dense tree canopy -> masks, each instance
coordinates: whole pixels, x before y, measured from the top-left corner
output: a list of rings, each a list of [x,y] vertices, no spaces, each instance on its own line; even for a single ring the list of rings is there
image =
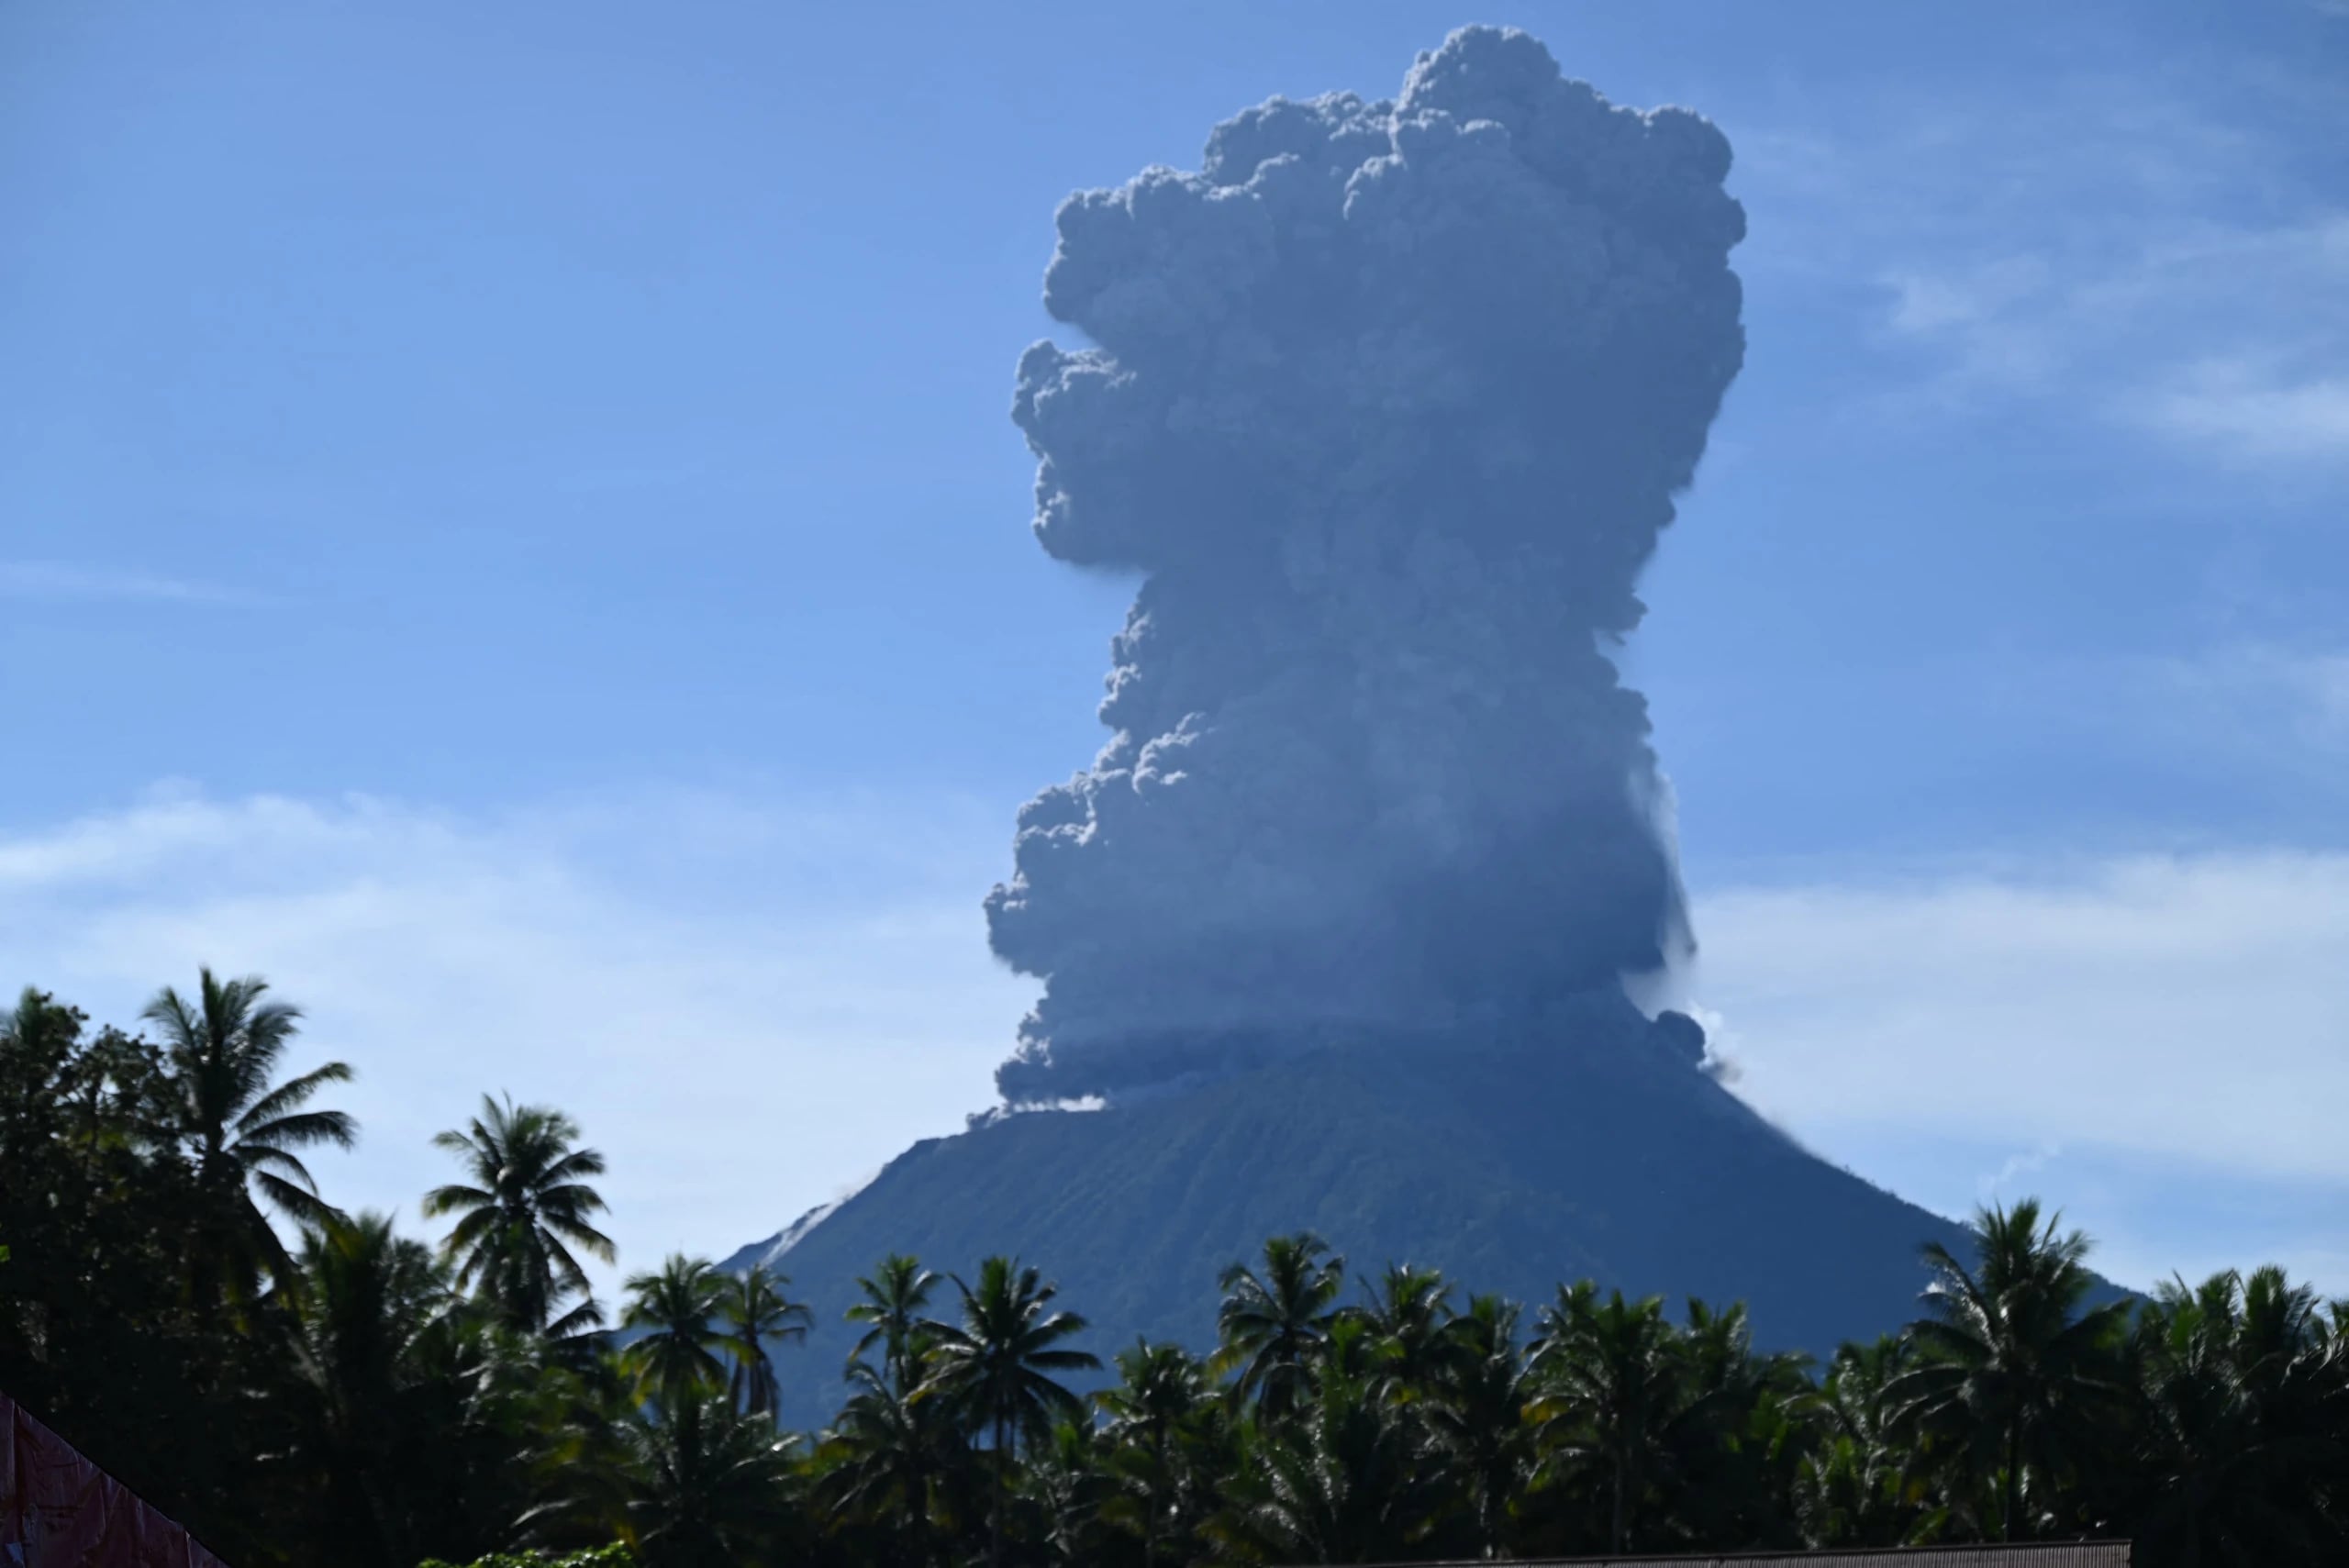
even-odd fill
[[[443,1141],[462,1178],[428,1195],[444,1236],[404,1237],[384,1216],[339,1211],[301,1153],[353,1140],[356,1126],[317,1099],[348,1068],[287,1069],[300,1014],[254,981],[205,975],[193,995],[160,995],[142,1039],[28,990],[0,1023],[0,1385],[239,1567],[584,1560],[663,1568],[774,1562],[947,1568],[1391,1561],[2132,1536],[2144,1565],[2327,1564],[2349,1561],[2349,1311],[2270,1268],[2169,1284],[2142,1302],[2098,1303],[2086,1240],[2030,1201],[1976,1215],[1974,1256],[1927,1249],[1920,1315],[1904,1333],[1809,1362],[1754,1350],[1743,1309],[1637,1299],[1581,1281],[1527,1310],[1401,1260],[1355,1276],[1313,1236],[1277,1237],[1222,1274],[1216,1345],[1130,1344],[1102,1368],[1042,1267],[994,1257],[958,1275],[891,1256],[864,1282],[844,1405],[818,1432],[779,1430],[777,1388],[840,1373],[792,1362],[807,1317],[780,1276],[680,1256],[627,1279],[618,1333],[607,1333],[582,1255],[605,1260],[599,1156],[559,1110],[495,1099]]]

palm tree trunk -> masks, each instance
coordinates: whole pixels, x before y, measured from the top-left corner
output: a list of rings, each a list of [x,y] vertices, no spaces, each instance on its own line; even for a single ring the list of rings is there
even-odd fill
[[[994,1451],[992,1454],[993,1502],[990,1517],[990,1568],[1002,1568],[1002,1526],[1005,1499],[1005,1445],[1008,1425],[1004,1412],[998,1408],[994,1420]]]
[[[1612,1469],[1612,1486],[1610,1551],[1618,1555],[1628,1550],[1626,1510],[1626,1457],[1619,1452]]]
[[[359,1486],[377,1527],[377,1536],[387,1562],[394,1564],[406,1564],[416,1560],[406,1545],[405,1534],[384,1498],[382,1488],[372,1466],[364,1466],[360,1473]]]
[[[2019,1508],[2020,1473],[2021,1418],[2010,1418],[2007,1436],[2007,1461],[2003,1489],[2003,1540],[2012,1542],[2016,1538],[2016,1518]]]

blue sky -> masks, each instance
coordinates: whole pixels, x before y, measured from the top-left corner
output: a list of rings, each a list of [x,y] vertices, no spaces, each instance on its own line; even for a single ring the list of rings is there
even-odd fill
[[[1391,92],[1414,52],[1472,19],[1523,25],[1618,101],[1698,107],[1736,146],[1751,352],[1646,591],[1653,613],[1627,662],[1653,701],[1704,950],[1683,994],[1714,1018],[1751,1097],[1825,1153],[1942,1209],[2035,1189],[2093,1230],[2126,1278],[2276,1257],[2349,1291],[2349,13],[2303,0],[1949,7],[1714,4],[1023,6],[333,7],[228,4],[134,12],[30,0],[0,17],[0,684],[16,740],[0,794],[0,948],[17,972],[117,1018],[201,962],[264,973],[312,1009],[314,1043],[359,1065],[364,1153],[324,1167],[336,1196],[406,1209],[438,1169],[426,1140],[489,1088],[571,1106],[614,1161],[615,1229],[634,1262],[761,1235],[981,1105],[1030,991],[986,959],[977,899],[1006,871],[1017,803],[1091,757],[1099,676],[1130,584],[1054,567],[1027,538],[1030,462],[1006,415],[1062,195],[1161,162],[1189,166],[1212,123],[1274,93]]]

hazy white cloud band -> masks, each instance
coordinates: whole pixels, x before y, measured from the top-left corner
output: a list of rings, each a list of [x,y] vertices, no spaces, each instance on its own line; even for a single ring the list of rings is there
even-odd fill
[[[1000,811],[961,801],[757,802],[681,796],[556,806],[496,821],[461,821],[362,797],[324,804],[266,797],[227,803],[181,795],[52,828],[0,835],[0,983],[39,983],[109,1020],[127,1021],[159,984],[189,984],[199,964],[264,975],[310,1014],[297,1065],[332,1055],[353,1062],[360,1080],[339,1096],[365,1124],[360,1154],[318,1163],[330,1195],[346,1205],[399,1208],[415,1223],[417,1194],[446,1176],[430,1134],[461,1122],[486,1090],[562,1106],[612,1161],[607,1191],[625,1265],[641,1266],[675,1247],[717,1252],[764,1233],[877,1167],[915,1137],[952,1131],[990,1095],[989,1074],[1030,995],[986,954],[977,897],[1003,854]]]
[[[332,1194],[346,1204],[403,1207],[442,1173],[428,1140],[492,1089],[564,1105],[613,1160],[614,1229],[633,1265],[679,1247],[715,1253],[770,1230],[990,1099],[989,1077],[1031,992],[988,959],[976,899],[1007,859],[997,805],[963,800],[800,800],[679,795],[566,803],[495,819],[459,819],[363,797],[328,803],[162,794],[121,812],[0,834],[0,983],[35,982],[122,1021],[158,984],[188,982],[199,963],[265,974],[312,1013],[302,1062],[333,1053],[361,1069],[345,1101],[367,1124],[362,1154],[321,1166]],[[1703,958],[1694,984],[1752,1100],[1825,1151],[1900,1146],[2005,1150],[1976,1170],[1867,1169],[1928,1201],[2026,1182],[2062,1200],[2066,1171],[2098,1152],[2289,1188],[2349,1193],[2349,1144],[2338,1133],[2349,1084],[2349,855],[2278,851],[2104,860],[2027,877],[1964,871],[1899,882],[1791,881],[1699,893]],[[2159,1217],[2084,1215],[2124,1255],[2165,1267],[2211,1252],[2210,1237],[2165,1234]],[[2285,1215],[2317,1257],[2348,1214]]]
[[[1803,885],[1722,890],[1703,900],[1702,998],[1722,1016],[1751,1101],[1813,1135],[1850,1123],[2032,1143],[2054,1141],[2207,1163],[2236,1173],[2349,1183],[2349,1147],[2339,1124],[2349,1082],[2349,855],[2275,852],[2150,857],[2085,863],[2063,874],[2014,881],[1971,873],[1895,885]]]

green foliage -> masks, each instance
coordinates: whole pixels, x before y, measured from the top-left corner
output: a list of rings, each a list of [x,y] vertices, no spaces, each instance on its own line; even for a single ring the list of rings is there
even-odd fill
[[[489,1554],[464,1564],[451,1563],[440,1559],[426,1559],[417,1568],[636,1568],[637,1559],[623,1543],[615,1542],[605,1546],[562,1553],[540,1551]]]
[[[584,1268],[571,1250],[575,1247],[607,1263],[616,1256],[612,1241],[590,1222],[606,1206],[585,1179],[602,1174],[606,1165],[598,1151],[575,1148],[579,1129],[560,1111],[483,1096],[482,1113],[465,1129],[442,1131],[433,1141],[458,1159],[471,1180],[444,1185],[427,1193],[422,1208],[427,1218],[459,1217],[442,1247],[458,1270],[457,1279],[516,1329],[562,1335],[584,1332],[602,1324]]]
[[[427,1206],[451,1226],[437,1245],[328,1202],[298,1154],[355,1130],[310,1101],[346,1069],[278,1077],[298,1015],[259,983],[206,975],[193,999],[164,994],[148,1014],[161,1043],[104,1028],[36,990],[0,1018],[0,1232],[17,1251],[0,1277],[0,1387],[243,1568],[807,1565],[817,1568],[1132,1568],[1907,1546],[1998,1538],[2133,1537],[2146,1568],[2349,1562],[2349,1310],[2268,1269],[2168,1284],[2147,1302],[2099,1305],[2083,1239],[2028,1203],[1976,1215],[1971,1243],[1925,1247],[1935,1286],[1903,1335],[1841,1349],[1821,1366],[1754,1349],[1745,1311],[1563,1284],[1533,1313],[1408,1263],[1356,1277],[1309,1232],[1278,1237],[1197,1291],[1219,1326],[1213,1346],[1139,1340],[1102,1375],[1055,1284],[1036,1268],[989,1257],[968,1280],[894,1254],[860,1283],[845,1404],[805,1436],[778,1428],[779,1391],[807,1385],[774,1357],[813,1321],[780,1276],[678,1256],[627,1280],[624,1347],[605,1333],[578,1252],[601,1253],[599,1158],[559,1110],[497,1100],[441,1141],[463,1168]]]

